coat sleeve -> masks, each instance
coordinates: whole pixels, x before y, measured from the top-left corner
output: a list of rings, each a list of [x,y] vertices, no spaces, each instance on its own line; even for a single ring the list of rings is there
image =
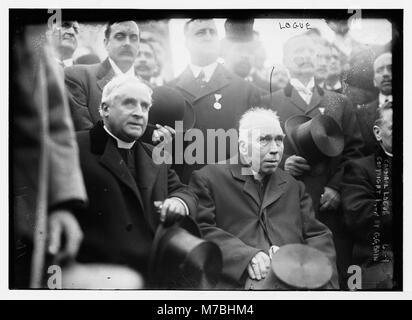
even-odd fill
[[[49,152],[49,207],[57,206],[63,203],[67,203],[75,201],[84,202],[86,199],[86,192],[80,167],[78,155],[78,147],[76,141],[69,109],[66,98],[64,94],[64,84],[56,66],[52,63],[53,59],[48,51],[45,51],[46,56],[45,63],[48,109],[48,130],[49,136],[47,140]]]
[[[81,78],[76,71],[76,65],[71,67],[65,68],[65,81],[66,89],[69,101],[69,104],[74,125],[76,131],[87,130],[93,127],[93,123],[88,107],[87,94],[85,88],[86,85],[82,82]]]
[[[336,264],[336,253],[332,234],[328,227],[315,218],[315,214],[313,209],[311,197],[305,192],[305,188],[303,183],[299,181],[300,205],[303,223],[303,233],[306,244],[323,252],[329,259],[331,263],[333,271],[331,280],[328,286],[328,289],[339,289],[338,276]]]
[[[342,179],[344,168],[344,166],[347,161],[360,158],[362,155],[361,151],[364,145],[363,139],[361,133],[357,119],[355,111],[351,103],[347,97],[340,95],[341,98],[343,98],[343,102],[342,129],[344,137],[344,148],[341,156],[332,160],[338,162],[336,171],[332,175],[327,184],[327,186],[336,190],[340,192]]]
[[[346,164],[342,187],[342,203],[345,223],[350,231],[359,239],[365,239],[367,236],[365,230],[371,230],[374,222],[375,200],[374,186],[368,178],[367,172],[355,161],[352,161]]]
[[[215,242],[220,248],[222,252],[223,262],[223,268],[222,273],[224,277],[236,282],[243,287],[246,278],[244,277],[248,265],[251,259],[261,250],[247,245],[237,237],[223,230],[216,225],[216,210],[212,192],[206,177],[200,171],[194,171],[189,185],[192,187],[199,199],[198,211],[195,218],[205,239]]]
[[[196,213],[198,200],[196,195],[188,186],[183,184],[180,180],[178,176],[173,169],[168,166],[168,197],[177,197],[185,202],[189,210],[189,214],[193,217]]]

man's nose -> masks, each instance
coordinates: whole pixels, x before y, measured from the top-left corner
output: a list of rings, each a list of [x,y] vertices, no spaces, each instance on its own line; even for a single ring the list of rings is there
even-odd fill
[[[388,67],[385,67],[383,70],[383,76],[391,76],[392,74]]]
[[[274,140],[272,140],[270,144],[270,148],[269,150],[271,154],[277,154],[279,150],[279,147],[276,141]]]

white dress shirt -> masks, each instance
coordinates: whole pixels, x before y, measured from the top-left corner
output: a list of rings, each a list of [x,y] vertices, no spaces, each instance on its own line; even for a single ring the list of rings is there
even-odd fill
[[[134,65],[132,65],[130,69],[125,72],[122,72],[116,64],[110,57],[109,60],[109,61],[114,72],[116,76],[122,75],[135,76],[136,76],[135,74]]]
[[[211,64],[202,67],[191,64],[189,64],[190,69],[191,69],[193,74],[195,78],[197,78],[202,70],[205,74],[204,82],[209,82],[218,64],[218,62],[216,61]]]
[[[392,102],[392,95],[385,95],[380,92],[379,95],[379,97],[378,104],[380,108],[385,102],[387,99],[390,102]]]
[[[306,86],[303,85],[299,80],[295,78],[291,78],[290,82],[293,87],[297,90],[299,94],[305,102],[309,105],[313,94],[313,89],[315,85],[315,82],[313,76]]]

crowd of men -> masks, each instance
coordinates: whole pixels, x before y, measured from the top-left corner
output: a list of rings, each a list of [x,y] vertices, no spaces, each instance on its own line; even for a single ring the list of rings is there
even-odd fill
[[[325,40],[316,32],[304,33],[290,38],[283,44],[283,63],[268,73],[263,70],[265,55],[259,35],[253,28],[253,20],[241,21],[228,19],[225,23],[225,39],[219,40],[214,19],[190,19],[182,31],[190,58],[184,71],[170,82],[159,81],[161,65],[152,43],[141,39],[138,23],[134,21],[108,22],[104,35],[107,57],[104,61],[72,59],[80,26],[75,22],[66,22],[52,33],[51,49],[46,45],[38,57],[23,36],[16,41],[15,77],[12,82],[13,128],[14,186],[13,203],[15,214],[13,260],[14,264],[13,287],[45,287],[45,269],[50,264],[60,264],[72,278],[64,281],[64,288],[142,288],[161,287],[153,273],[153,247],[160,228],[190,220],[199,228],[201,239],[217,246],[218,251],[213,251],[216,265],[213,284],[198,282],[196,288],[239,289],[263,288],[276,289],[280,283],[285,289],[392,289],[397,287],[392,244],[392,87],[391,52],[377,52],[373,64],[375,92],[369,93],[374,98],[359,104],[352,94],[354,85],[346,81],[349,57],[338,46]],[[181,108],[184,132],[183,163],[160,163],[156,160],[157,150],[171,143],[177,149],[179,129],[168,123],[150,123],[155,111],[169,109],[175,100],[183,101]],[[214,142],[223,140],[208,134],[212,129],[225,134],[232,129],[238,132],[234,147],[226,147],[221,154]],[[348,281],[351,264],[361,268],[361,282],[351,286]],[[297,262],[315,266],[309,275],[291,267]],[[184,249],[170,252],[155,250],[156,255],[167,255],[172,262]],[[166,274],[171,267],[166,260],[159,271]],[[203,143],[199,148],[199,136],[190,132],[201,132]],[[97,283],[91,284],[81,278],[95,279]],[[187,153],[200,161],[188,161]],[[211,275],[203,261],[204,274]],[[319,255],[307,254],[314,248]],[[283,263],[288,271],[278,270]],[[92,277],[100,271],[102,278]],[[304,245],[298,249],[291,244]]]

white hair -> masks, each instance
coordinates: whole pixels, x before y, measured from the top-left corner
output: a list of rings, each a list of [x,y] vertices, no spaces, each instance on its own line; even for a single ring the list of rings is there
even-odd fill
[[[117,91],[122,86],[127,84],[146,89],[151,97],[153,92],[151,88],[145,83],[137,77],[126,75],[120,75],[115,77],[106,84],[103,89],[101,103],[99,110],[100,115],[102,116],[102,104],[106,104],[110,106],[116,97]]]
[[[259,129],[259,124],[264,120],[271,120],[280,127],[280,123],[279,118],[276,112],[270,109],[259,107],[253,107],[244,113],[241,117],[239,121],[239,141],[248,141],[249,130]]]

